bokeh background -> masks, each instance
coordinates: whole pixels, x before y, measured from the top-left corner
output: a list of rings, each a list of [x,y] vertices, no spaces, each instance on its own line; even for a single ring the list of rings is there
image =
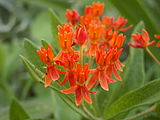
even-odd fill
[[[40,46],[40,40],[45,40],[49,42],[47,43],[52,43],[53,40],[51,22],[50,16],[48,12],[49,8],[53,10],[59,18],[62,23],[66,22],[64,15],[66,9],[76,9],[82,16],[85,5],[90,5],[94,0],[0,0],[0,120],[8,120],[9,118],[10,103],[13,98],[17,99],[30,116],[35,119],[44,118],[45,120],[49,119],[64,120],[81,120],[85,118],[83,118],[73,111],[54,93],[47,89],[42,85],[32,79],[27,72],[24,67],[19,57],[20,54],[23,54],[23,43],[25,37],[31,40],[36,44]],[[160,0],[98,0],[105,3],[105,8],[104,15],[113,16],[117,17],[121,15],[129,20],[128,24],[133,24],[134,26],[140,21],[144,21],[146,29],[148,30],[152,40],[154,39],[154,34],[160,34]],[[160,69],[154,63],[151,58],[147,55],[145,55],[145,62],[146,82],[158,77],[160,77],[159,73]],[[160,49],[151,46],[151,51],[160,58]],[[130,37],[133,28],[124,34],[128,35],[126,42]],[[126,45],[124,55],[123,53],[124,58],[128,56],[128,47]]]

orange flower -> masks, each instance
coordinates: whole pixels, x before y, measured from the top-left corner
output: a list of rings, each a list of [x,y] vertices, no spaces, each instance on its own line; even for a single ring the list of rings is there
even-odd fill
[[[86,6],[84,13],[84,16],[89,16],[93,17],[93,11],[92,6]]]
[[[51,84],[52,80],[56,81],[57,80],[60,78],[59,73],[61,73],[61,71],[52,64],[51,64],[49,65],[48,65],[46,69],[45,82],[45,87],[47,87]]]
[[[72,24],[73,25],[74,25],[78,22],[79,16],[79,15],[76,10],[68,10],[67,8],[65,15],[65,16],[68,20],[68,22]]]
[[[88,88],[92,88],[97,82],[97,79],[103,89],[107,91],[109,90],[108,85],[111,83],[115,82],[112,78],[112,72],[118,80],[122,80],[121,79],[118,73],[117,74],[117,69],[121,70],[122,71],[121,67],[119,66],[123,65],[119,62],[119,57],[121,53],[122,49],[121,49],[117,51],[117,49],[110,49],[109,51],[105,52],[104,51],[104,47],[102,47],[97,51],[96,62],[98,66],[94,72],[88,84],[87,85]]]
[[[92,104],[92,100],[89,94],[90,93],[92,92],[88,90],[85,84],[85,83],[87,80],[89,76],[90,70],[88,68],[88,64],[85,64],[84,68],[82,68],[80,64],[77,64],[77,68],[75,70],[75,79],[77,83],[78,84],[68,89],[60,91],[63,93],[68,94],[69,94],[74,92],[75,90],[75,97],[76,95],[75,99],[76,105],[79,106],[81,104],[82,100],[83,97],[84,99],[84,100],[90,104]]]
[[[81,25],[78,25],[76,28],[76,40],[78,44],[79,46],[80,44],[80,46],[84,44],[87,39],[88,36],[87,33],[85,26]]]
[[[109,42],[112,38],[113,36],[116,32],[117,31],[113,32],[112,27],[113,26],[110,27],[105,30],[104,29],[103,35],[103,39],[105,39],[97,42],[100,43],[100,46],[105,46],[105,48],[109,48]]]
[[[93,2],[92,5],[93,16],[98,17],[102,15],[103,13],[104,7],[104,3],[97,2]]]
[[[71,47],[73,43],[72,39],[73,37],[74,32],[72,28],[72,25],[70,24],[64,24],[63,26],[65,27],[63,27],[59,25],[58,26],[58,30],[59,30],[58,34],[59,42],[60,47],[64,50],[66,50],[70,48],[71,48]]]
[[[160,35],[155,35],[154,34],[155,38],[160,39]]]
[[[75,65],[79,58],[79,55],[70,53],[71,54],[66,54],[65,53],[63,62],[64,64],[63,65],[67,71],[66,72],[64,79],[61,83],[62,85],[66,83],[68,81],[71,87],[75,86],[76,84],[75,76],[74,71],[74,69]]]
[[[88,50],[86,51],[87,55],[89,53],[90,56],[94,56],[95,57],[96,56],[96,52],[98,48],[98,44],[94,42],[91,42],[91,43]]]
[[[125,26],[128,21],[129,20],[125,19],[121,16],[119,16],[116,21],[114,21],[113,25],[116,30],[125,31],[129,30],[132,26],[133,25],[131,25],[127,27],[125,27]]]
[[[113,35],[112,39],[109,41],[109,44],[111,48],[121,48],[126,37],[126,35],[125,37],[122,33],[120,34],[118,36],[116,31]]]
[[[148,33],[145,29],[142,29],[143,34],[139,33],[133,34],[132,37],[134,41],[133,40],[133,44],[129,43],[127,44],[135,48],[146,48],[146,47],[154,44],[155,42],[156,41],[149,42],[150,40]]]
[[[41,50],[37,50],[38,55],[40,56],[41,61],[47,64],[46,70],[45,81],[45,87],[48,87],[53,79],[55,81],[59,79],[59,73],[61,73],[61,71],[57,68],[54,66],[53,61],[54,63],[53,59],[54,61],[54,56],[52,52],[52,49],[50,45],[48,45],[46,49],[45,49],[42,45]]]
[[[85,25],[86,29],[90,28],[89,27],[90,22],[91,24],[92,18],[91,16],[81,16],[80,19],[82,25]]]
[[[90,40],[93,42],[95,42],[99,40],[102,36],[103,29],[103,25],[99,24],[91,23],[89,26],[88,32]]]
[[[113,35],[113,34],[117,34],[117,31],[113,32],[113,27],[110,27],[104,31],[103,38],[106,40],[104,41],[108,41],[112,39]]]
[[[160,47],[160,41],[158,41],[156,45],[156,47]],[[155,38],[160,39],[160,35],[155,35],[154,34]]]
[[[45,49],[42,45],[40,50],[37,50],[37,52],[40,57],[41,61],[45,63],[46,64],[51,64],[53,61],[54,57],[51,46],[49,44],[46,49]]]
[[[122,48],[118,50],[116,49],[118,48],[114,48],[110,49],[108,52],[107,50],[108,55],[107,55],[106,59],[108,62],[106,68],[107,75],[110,77],[112,77],[112,75],[113,73],[116,79],[121,81],[122,79],[118,73],[117,70],[123,71],[123,68],[122,70],[121,66],[124,67],[125,65],[120,62],[119,59],[120,56],[123,49],[124,48]]]
[[[113,24],[114,18],[114,17],[103,16],[102,18],[102,22],[104,26],[105,24],[105,27],[109,27]]]

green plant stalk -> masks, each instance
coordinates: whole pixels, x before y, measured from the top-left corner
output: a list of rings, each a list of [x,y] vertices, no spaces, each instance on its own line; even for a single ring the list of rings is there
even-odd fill
[[[148,53],[153,59],[154,61],[160,65],[160,62],[153,54],[148,48],[147,46],[145,49]]]
[[[89,68],[91,69],[93,64],[94,58],[93,56],[90,56],[89,61]]]
[[[84,101],[82,101],[82,107],[85,113],[93,120],[103,120],[100,118],[98,118],[91,113],[87,108],[85,105]]]
[[[83,68],[83,45],[81,45],[80,48],[80,63]]]
[[[154,112],[155,108],[156,110],[156,105],[153,105],[153,106],[146,110],[138,114],[136,114],[136,115],[126,119],[127,120],[136,120],[141,117],[147,115],[149,113]]]

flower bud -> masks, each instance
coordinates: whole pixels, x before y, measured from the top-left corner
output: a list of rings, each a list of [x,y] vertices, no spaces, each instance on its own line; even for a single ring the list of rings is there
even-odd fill
[[[73,25],[74,25],[78,22],[79,16],[79,14],[75,11],[77,10],[66,10],[65,17],[67,18],[68,22],[72,24]]]
[[[84,43],[87,39],[87,32],[85,26],[81,25],[78,25],[76,28],[76,34],[75,38],[76,36],[76,40],[78,44],[79,45],[83,45]]]

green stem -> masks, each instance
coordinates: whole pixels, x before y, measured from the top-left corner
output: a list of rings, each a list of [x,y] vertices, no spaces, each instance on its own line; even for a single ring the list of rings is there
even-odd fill
[[[127,120],[137,120],[137,118],[139,118],[148,114],[149,113],[153,112],[156,108],[156,105],[153,105],[153,106],[146,110],[138,114],[136,114],[136,115],[126,119]]]
[[[98,118],[91,113],[86,107],[84,101],[82,103],[82,107],[85,113],[93,120],[103,120],[100,118]]]
[[[81,45],[80,48],[80,63],[83,68],[83,45]]]
[[[154,60],[156,62],[160,65],[160,62],[153,54],[148,48],[147,46],[145,49],[148,53]]]
[[[89,67],[91,70],[93,63],[94,57],[92,56],[90,56],[89,61]]]

